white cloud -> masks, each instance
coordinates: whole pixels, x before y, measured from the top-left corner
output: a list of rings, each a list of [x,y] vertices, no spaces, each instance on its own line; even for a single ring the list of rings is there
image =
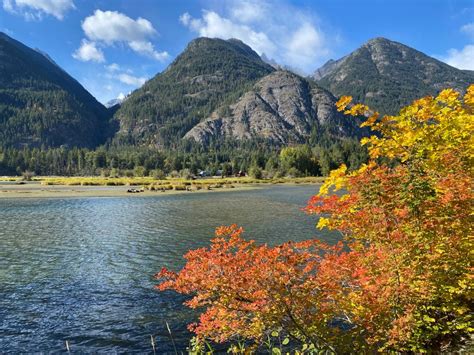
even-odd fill
[[[111,72],[115,72],[120,70],[120,66],[116,63],[111,63],[113,64],[107,65],[105,67],[106,69]]]
[[[135,20],[117,11],[108,11],[96,10],[93,15],[86,17],[82,23],[82,28],[86,36],[89,40],[104,46],[111,46],[118,43],[124,43],[137,53],[161,61],[168,59],[169,55],[166,51],[160,52],[155,49],[153,44],[150,42],[150,38],[155,37],[157,33],[150,21],[140,17]]]
[[[220,13],[210,10],[203,10],[201,17],[194,17],[187,13],[182,14],[178,20],[191,31],[200,36],[213,37],[225,39],[238,38],[250,46],[260,55],[264,54],[281,64],[295,68],[305,73],[309,73],[329,59],[331,52],[330,45],[336,42],[321,30],[315,14],[304,12],[284,1],[267,0],[228,1]]]
[[[4,10],[8,12],[13,13],[15,12],[13,2],[12,0],[3,0],[3,6]]]
[[[202,19],[193,19],[187,12],[180,17],[180,21],[191,30],[198,33],[201,36],[214,38],[214,37],[226,39],[233,38],[237,38],[243,41],[260,54],[264,53],[271,54],[275,52],[276,48],[275,44],[271,41],[265,33],[252,30],[250,27],[244,24],[239,24],[234,22],[229,19],[222,17],[214,11],[203,11],[203,15]]]
[[[314,65],[313,59],[319,56],[325,56],[329,55],[329,51],[326,47],[325,39],[322,33],[309,23],[303,23],[296,31],[292,33],[291,37],[287,44],[288,51],[286,52],[287,60],[291,63],[301,63],[298,65],[305,67]]]
[[[100,76],[108,81],[108,85],[104,87],[111,92],[113,89],[117,89],[117,83],[125,84],[128,86],[132,86],[135,88],[142,86],[148,79],[148,77],[134,75],[132,69],[121,66],[116,63],[113,63],[109,65],[104,65],[106,72],[100,75]],[[122,87],[124,85],[119,85]]]
[[[437,58],[454,67],[465,70],[474,70],[474,44],[470,43],[471,44],[467,44],[461,49],[452,48],[447,51],[447,55],[443,56],[437,56]],[[464,33],[472,40],[474,40],[474,22],[471,22],[464,25],[460,28],[460,32]]]
[[[148,20],[139,17],[137,21],[117,11],[106,11],[96,10],[93,15],[89,16],[82,22],[82,27],[87,37],[93,40],[108,42],[110,44],[117,41],[123,41],[127,42],[136,41],[143,41],[156,34],[156,31]]]
[[[155,50],[153,45],[151,42],[145,41],[132,41],[128,43],[131,49],[140,54],[151,57],[159,61],[164,61],[169,58],[169,54],[165,51],[163,52],[159,52]]]
[[[465,33],[467,35],[472,39],[474,40],[474,21],[473,23],[469,23],[461,27],[461,32]]]
[[[128,85],[140,87],[141,86],[147,81],[147,78],[143,77],[137,77],[129,74],[123,73],[121,73],[118,77],[119,81],[123,83]]]
[[[74,2],[71,0],[3,0],[3,8],[10,13],[21,14],[28,20],[41,20],[44,14],[53,16],[62,21],[67,11],[75,8]]]
[[[448,50],[448,55],[441,59],[448,64],[455,67],[459,69],[474,70],[474,44],[468,44],[462,50],[452,49]]]
[[[103,52],[97,47],[95,42],[90,42],[86,40],[82,40],[81,46],[74,52],[72,56],[76,59],[82,61],[87,61],[104,62],[105,60]]]
[[[257,21],[261,21],[264,18],[265,14],[268,10],[267,6],[268,4],[262,1],[261,2],[247,1],[242,1],[237,4],[231,8],[230,13],[231,11],[231,17],[240,21],[244,23],[249,23]]]

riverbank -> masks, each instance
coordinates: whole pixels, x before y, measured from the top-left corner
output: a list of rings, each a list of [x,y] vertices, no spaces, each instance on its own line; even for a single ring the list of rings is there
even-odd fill
[[[259,180],[245,177],[241,178],[216,178],[189,180],[183,179],[171,179],[157,180],[149,177],[137,178],[114,178],[92,177],[38,177],[31,181],[23,181],[19,178],[0,178],[0,198],[39,198],[62,197],[109,197],[132,196],[155,196],[188,193],[198,193],[255,189],[261,186],[269,184],[283,184],[287,185],[308,184],[320,184],[325,179],[319,177],[274,179],[265,179]]]

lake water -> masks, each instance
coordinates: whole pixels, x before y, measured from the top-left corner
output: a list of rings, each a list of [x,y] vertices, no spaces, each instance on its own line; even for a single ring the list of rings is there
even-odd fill
[[[151,351],[150,335],[156,336],[157,353],[172,352],[172,345],[164,323],[169,322],[178,350],[185,350],[191,336],[185,326],[196,316],[181,304],[185,298],[172,292],[160,293],[152,288],[156,284],[152,276],[164,266],[176,270],[183,266],[183,255],[187,250],[208,245],[216,226],[237,223],[245,228],[247,237],[263,243],[275,244],[290,240],[302,240],[317,236],[331,242],[335,237],[315,230],[316,218],[304,214],[301,209],[316,190],[316,186],[272,186],[254,190],[146,197],[19,199],[0,199],[0,352],[52,352],[65,351],[65,340],[69,342],[72,351],[84,352],[141,353]]]

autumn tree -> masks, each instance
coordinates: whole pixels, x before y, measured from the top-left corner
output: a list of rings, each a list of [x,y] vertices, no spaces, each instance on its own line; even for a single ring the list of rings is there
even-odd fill
[[[260,246],[241,237],[242,230],[235,226],[219,228],[211,247],[190,251],[186,256],[187,264],[178,274],[164,269],[156,276],[162,280],[158,288],[193,295],[187,306],[205,309],[198,323],[190,326],[199,339],[209,339],[217,342],[245,340],[260,344],[270,332],[282,332],[298,343],[336,352],[404,351],[423,352],[455,348],[473,334],[473,268],[472,209],[474,98],[474,84],[461,100],[459,93],[450,89],[442,91],[437,97],[426,97],[401,110],[398,116],[380,116],[362,104],[350,105],[350,97],[342,97],[337,108],[349,115],[368,117],[362,125],[369,128],[376,134],[361,141],[368,149],[371,161],[356,171],[349,173],[344,165],[332,172],[316,196],[309,201],[306,211],[319,217],[318,228],[340,231],[344,242],[331,246],[313,240],[297,243],[289,242],[276,247]]]

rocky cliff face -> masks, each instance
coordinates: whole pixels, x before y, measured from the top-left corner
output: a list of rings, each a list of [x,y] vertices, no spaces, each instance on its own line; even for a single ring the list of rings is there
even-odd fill
[[[335,109],[336,98],[327,91],[292,73],[285,71],[277,71],[266,76],[256,83],[253,89],[247,92],[234,103],[215,112],[207,119],[197,125],[188,132],[184,138],[207,144],[212,140],[221,137],[241,140],[255,138],[262,138],[277,144],[301,143],[307,140],[314,128],[327,128],[332,134],[341,136],[350,135],[357,133],[356,123],[345,118]]]

